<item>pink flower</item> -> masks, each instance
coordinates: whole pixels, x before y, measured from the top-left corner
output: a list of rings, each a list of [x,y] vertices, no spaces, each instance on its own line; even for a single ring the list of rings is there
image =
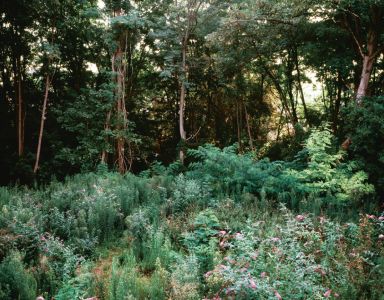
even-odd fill
[[[273,242],[277,242],[280,241],[280,238],[276,237],[275,237],[271,238],[272,243]]]
[[[370,220],[376,219],[376,216],[374,215],[367,215],[369,214],[366,215],[368,219],[372,219]]]
[[[339,298],[340,295],[339,294],[335,292],[334,295],[335,298]]]
[[[384,235],[382,234],[381,234],[378,236],[379,240],[384,240]]]
[[[384,221],[384,216],[381,216],[377,219],[380,221]]]
[[[301,222],[305,219],[305,216],[301,215],[298,215],[295,217],[296,221]]]
[[[266,276],[266,272],[263,272],[260,274],[261,278],[265,278]]]
[[[228,296],[232,291],[232,288],[227,288],[225,291],[225,292]]]
[[[282,300],[282,298],[280,294],[275,290],[274,293],[275,297],[279,300]]]
[[[247,270],[248,269],[244,267],[239,270],[242,274],[243,273],[247,271]]]
[[[256,284],[252,278],[251,277],[249,281],[250,283],[250,288],[252,289],[256,289]]]
[[[317,273],[321,274],[323,276],[327,275],[326,274],[326,273],[321,267],[317,267],[314,271]]]
[[[213,274],[213,272],[211,271],[207,271],[209,272],[205,273],[204,277],[207,278]]]
[[[251,254],[251,258],[254,260],[256,260],[258,256],[258,252],[257,251]]]
[[[244,238],[243,234],[239,233],[236,233],[235,236],[236,239],[241,240]]]
[[[330,289],[329,289],[322,295],[327,298],[331,295],[332,290]]]
[[[222,230],[220,232],[219,230],[219,235],[224,236],[226,233],[226,231]]]

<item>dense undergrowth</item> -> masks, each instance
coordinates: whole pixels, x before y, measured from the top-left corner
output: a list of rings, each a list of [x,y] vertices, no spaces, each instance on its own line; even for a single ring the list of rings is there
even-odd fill
[[[101,165],[97,173],[82,174],[68,179],[63,183],[54,182],[43,188],[28,189],[20,187],[0,189],[0,299],[33,299],[38,295],[58,300],[94,297],[101,299],[292,299],[381,299],[384,292],[384,216],[369,206],[374,197],[374,187],[367,183],[367,175],[357,169],[356,163],[347,160],[344,153],[333,146],[330,130],[313,131],[302,150],[291,162],[260,160],[255,159],[256,154],[238,155],[234,146],[221,150],[209,145],[190,152],[192,162],[186,171],[176,163],[167,168],[157,164],[140,175],[110,173]]]

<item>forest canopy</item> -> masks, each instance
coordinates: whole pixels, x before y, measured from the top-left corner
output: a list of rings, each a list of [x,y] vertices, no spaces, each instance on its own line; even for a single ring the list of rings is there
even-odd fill
[[[140,299],[383,299],[384,289],[384,0],[156,0],[0,0],[0,208],[0,299],[113,300]]]
[[[383,1],[281,1],[277,0],[237,1],[90,1],[71,0],[1,1],[0,12],[0,46],[1,146],[0,166],[2,171],[1,183],[28,183],[94,170],[101,163],[122,173],[129,171],[138,172],[147,168],[156,160],[167,164],[179,158],[184,163],[186,151],[208,143],[223,147],[237,143],[239,152],[253,151],[257,158],[290,159],[312,129],[327,122],[340,143],[355,136],[350,149],[352,157],[369,160],[367,151],[373,151],[380,157],[381,146],[376,143],[371,150],[360,147],[361,139],[373,140],[368,128],[363,136],[355,130],[369,125],[350,117],[370,109],[364,97],[371,97],[370,103],[380,103],[383,86]],[[373,180],[378,180],[376,172],[368,168]]]

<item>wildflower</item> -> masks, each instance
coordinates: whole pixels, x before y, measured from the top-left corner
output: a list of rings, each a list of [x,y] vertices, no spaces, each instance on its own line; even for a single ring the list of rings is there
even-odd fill
[[[236,239],[241,240],[244,238],[243,234],[239,233],[236,233],[235,236]]]
[[[379,240],[384,240],[384,234],[381,234],[378,236]]]
[[[222,264],[221,264],[217,267],[220,269],[225,270],[229,269],[229,267]]]
[[[258,252],[257,251],[252,254],[251,253],[251,257],[250,255],[251,259],[256,260],[258,256]]]
[[[339,298],[340,295],[339,294],[335,292],[334,295],[335,298]]]
[[[321,276],[325,276],[326,274],[326,272],[320,267],[318,267],[314,270],[317,274],[318,272]]]
[[[227,295],[231,294],[231,293],[233,289],[232,288],[229,288],[225,289],[226,296]]]
[[[322,295],[327,298],[331,295],[332,290],[330,289],[329,289]]]
[[[242,274],[243,273],[247,271],[247,270],[248,269],[244,267],[239,270]]]
[[[256,289],[256,284],[253,279],[254,278],[250,278],[249,283],[250,281],[250,288],[252,289]]]
[[[374,215],[368,215],[367,213],[367,216],[366,214],[367,218],[372,220],[376,219],[376,216]]]
[[[213,272],[211,271],[209,271],[205,273],[204,277],[207,278],[213,274]]]
[[[301,222],[305,219],[305,216],[301,215],[298,215],[295,217],[296,221]]]
[[[280,294],[275,290],[274,293],[275,297],[279,300],[282,300],[282,298]]]
[[[265,278],[266,276],[266,272],[263,272],[260,274],[261,278]]]
[[[222,230],[220,232],[219,230],[219,235],[224,236],[226,233],[226,231]]]
[[[276,237],[275,237],[271,238],[272,243],[273,242],[277,242],[280,241],[280,238]]]
[[[384,221],[384,216],[381,216],[377,219],[380,221]]]

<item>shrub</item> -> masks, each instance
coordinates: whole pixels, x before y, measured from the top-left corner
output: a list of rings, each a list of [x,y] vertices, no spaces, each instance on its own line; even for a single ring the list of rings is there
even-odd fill
[[[172,292],[171,290],[172,299],[179,300],[194,300],[201,299],[199,292],[199,277],[198,260],[196,256],[193,254],[184,258],[178,257],[174,266],[173,271],[171,275],[171,284]]]
[[[384,193],[384,121],[383,117],[384,113],[384,99],[383,95],[378,97],[366,97],[360,106],[352,105],[348,106],[343,112],[344,129],[345,133],[351,140],[351,144],[349,150],[353,158],[358,161],[362,169],[366,171],[369,174],[370,182],[374,183],[382,200]]]
[[[9,300],[19,299],[22,300],[28,300],[33,299],[36,295],[36,282],[32,275],[25,269],[22,260],[21,254],[17,252],[13,252],[3,260],[0,265],[0,299]]]

